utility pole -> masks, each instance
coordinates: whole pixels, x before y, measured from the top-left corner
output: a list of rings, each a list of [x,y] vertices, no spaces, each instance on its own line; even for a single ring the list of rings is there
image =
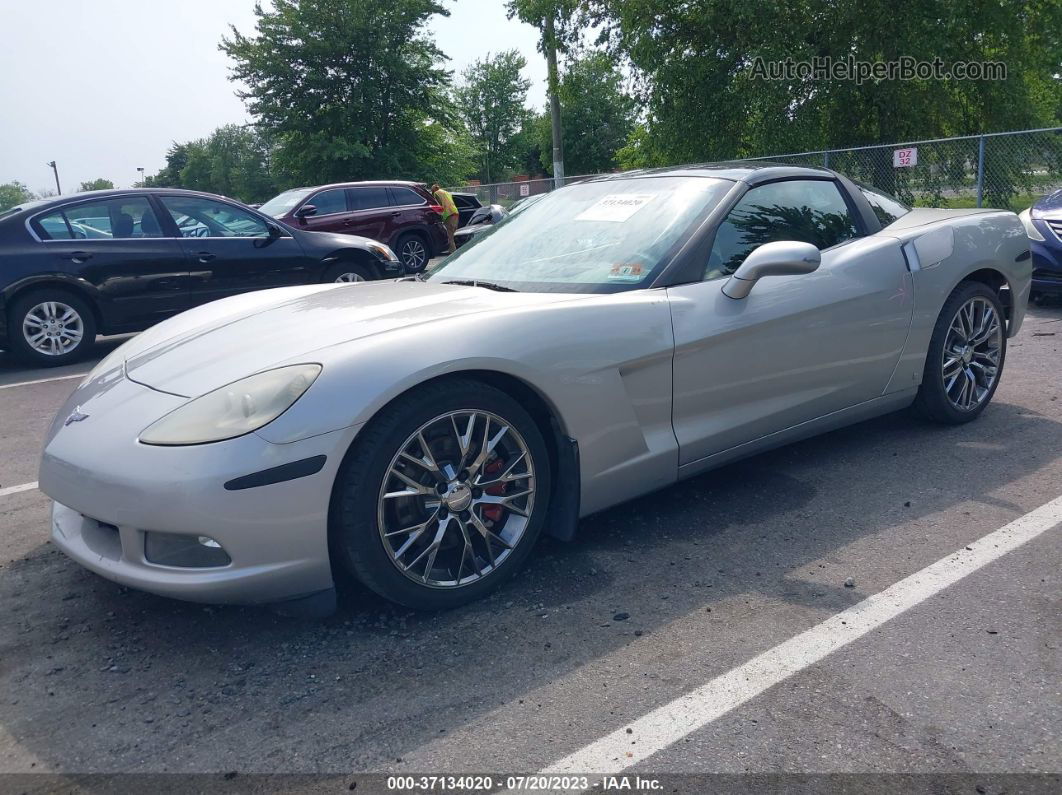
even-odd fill
[[[561,188],[564,184],[563,142],[560,105],[558,88],[559,82],[557,63],[554,20],[552,14],[545,18],[544,31],[544,42],[547,58],[553,150],[552,154],[554,181],[554,189]]]
[[[137,167],[135,171],[139,172],[140,178],[140,187],[146,187],[145,180],[145,167]]]
[[[61,195],[61,191],[59,179],[58,174],[56,161],[51,161],[45,164],[52,168],[54,173],[55,181],[58,195]]]

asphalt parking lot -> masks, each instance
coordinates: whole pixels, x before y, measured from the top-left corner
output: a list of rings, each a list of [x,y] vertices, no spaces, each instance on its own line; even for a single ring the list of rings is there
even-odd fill
[[[350,780],[356,773],[535,773],[574,754],[643,776],[713,773],[1009,774],[1062,773],[1062,528],[1057,523],[826,655],[803,664],[723,710],[656,730],[643,717],[731,671],[752,682],[747,663],[815,628],[955,552],[979,554],[981,539],[1062,495],[1062,307],[1033,307],[1019,338],[1011,340],[1003,381],[992,405],[975,424],[943,429],[898,413],[753,458],[583,520],[575,542],[542,541],[528,568],[489,600],[440,615],[410,614],[362,592],[348,594],[337,615],[320,623],[281,618],[265,609],[213,607],[180,603],[120,588],[74,565],[49,544],[48,501],[32,485],[43,431],[89,363],[57,371],[26,370],[0,352],[0,773],[222,773],[304,772]],[[597,742],[616,731],[627,751]]]

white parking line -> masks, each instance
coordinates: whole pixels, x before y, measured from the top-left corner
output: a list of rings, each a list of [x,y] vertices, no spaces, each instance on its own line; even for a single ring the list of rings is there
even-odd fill
[[[1062,523],[1062,496],[1042,506],[804,632],[548,766],[542,775],[592,774],[592,784],[604,776],[618,774],[699,729],[880,626],[1025,543]]]
[[[67,380],[79,378],[83,378],[89,373],[80,373],[76,374],[52,377],[8,384],[0,384],[0,390],[30,385],[45,383],[55,381]]]
[[[38,482],[32,482],[4,488],[0,488],[0,498],[13,494],[36,489],[38,486]]]

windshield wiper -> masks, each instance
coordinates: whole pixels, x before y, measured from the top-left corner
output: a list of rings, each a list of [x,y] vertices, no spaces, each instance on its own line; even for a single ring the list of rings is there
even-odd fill
[[[454,285],[479,287],[502,292],[519,292],[513,288],[486,281],[478,280],[449,280],[442,282],[443,284]]]

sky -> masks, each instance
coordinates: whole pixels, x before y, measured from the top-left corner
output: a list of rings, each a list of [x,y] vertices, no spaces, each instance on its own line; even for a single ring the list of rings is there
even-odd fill
[[[39,0],[5,3],[0,26],[0,183],[18,180],[35,192],[56,189],[49,161],[56,160],[63,194],[76,191],[81,182],[103,177],[124,188],[139,180],[138,166],[150,175],[162,168],[171,143],[204,137],[223,124],[249,122],[249,117],[229,78],[229,59],[216,48],[231,23],[246,35],[254,32],[253,0]],[[538,108],[545,104],[546,67],[536,48],[538,33],[533,27],[506,18],[504,0],[443,0],[452,16],[435,18],[431,25],[438,46],[451,58],[446,67],[458,73],[477,58],[505,49],[519,48],[529,63],[523,75],[531,81],[528,104]]]

